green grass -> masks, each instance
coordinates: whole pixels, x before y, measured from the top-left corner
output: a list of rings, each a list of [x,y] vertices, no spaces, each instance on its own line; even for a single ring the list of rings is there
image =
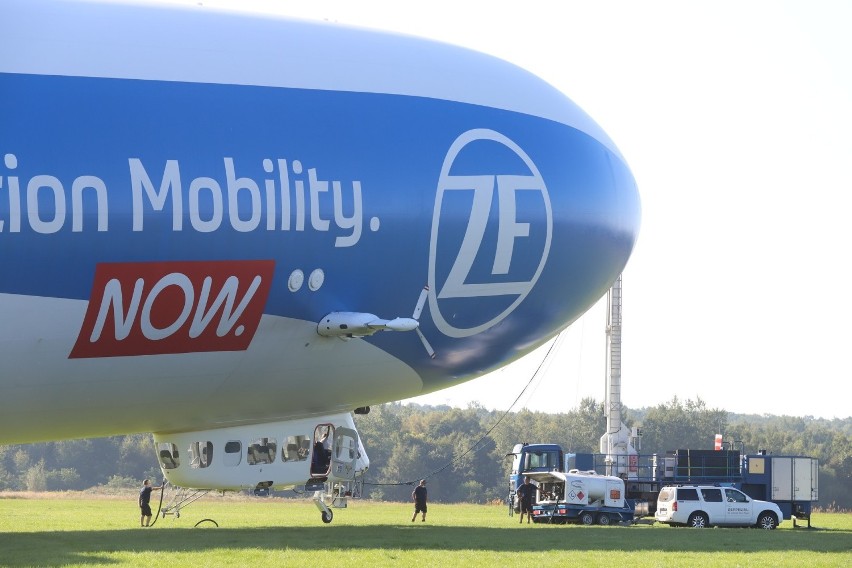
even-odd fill
[[[351,501],[348,509],[335,511],[334,523],[324,525],[310,500],[209,498],[185,508],[180,518],[159,519],[154,528],[140,529],[134,494],[118,500],[81,495],[59,498],[0,498],[0,566],[197,566],[201,567],[280,566],[404,566],[573,566],[643,567],[648,566],[852,566],[852,514],[814,514],[811,529],[792,529],[792,521],[785,521],[779,530],[725,529],[694,530],[641,523],[631,527],[602,527],[522,525],[501,506],[431,504],[426,523],[411,521],[411,505]],[[212,517],[220,527],[206,523],[194,529],[196,521]]]

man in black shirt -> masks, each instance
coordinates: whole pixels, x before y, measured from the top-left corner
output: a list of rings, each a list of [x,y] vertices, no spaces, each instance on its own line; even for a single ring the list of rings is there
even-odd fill
[[[536,486],[530,482],[530,477],[525,477],[524,482],[517,490],[517,497],[519,501],[520,509],[520,523],[523,522],[525,512],[527,515],[528,524],[530,523],[532,515],[532,503],[536,490]]]
[[[150,498],[152,491],[158,490],[156,491],[162,490],[162,486],[158,487],[151,487],[149,479],[145,479],[139,495],[139,504],[141,511],[141,517],[140,521],[142,527],[148,527],[150,524],[152,513],[150,506]]]
[[[422,521],[425,522],[425,518],[427,511],[427,492],[425,479],[422,479],[412,493],[412,498],[415,504],[415,511],[411,521],[414,522],[418,512],[422,512]]]

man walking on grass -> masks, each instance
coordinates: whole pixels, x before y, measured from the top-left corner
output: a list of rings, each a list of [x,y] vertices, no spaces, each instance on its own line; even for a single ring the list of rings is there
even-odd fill
[[[412,498],[415,504],[415,509],[414,514],[411,520],[414,522],[419,511],[422,514],[422,520],[424,523],[427,511],[427,492],[425,479],[419,481],[419,484],[412,493]]]

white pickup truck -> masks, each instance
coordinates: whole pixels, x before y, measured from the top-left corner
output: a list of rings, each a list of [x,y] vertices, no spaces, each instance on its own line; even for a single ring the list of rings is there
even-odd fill
[[[780,509],[776,503],[752,499],[741,491],[730,487],[708,486],[666,486],[659,493],[655,517],[658,522],[674,525],[685,525],[697,528],[712,526],[751,526],[767,529],[775,529],[783,517]]]

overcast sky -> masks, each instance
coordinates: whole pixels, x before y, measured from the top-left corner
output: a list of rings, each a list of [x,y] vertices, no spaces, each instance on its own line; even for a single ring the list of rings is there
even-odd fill
[[[322,2],[239,2],[294,16],[397,31],[465,46],[506,59],[541,76],[583,107],[615,141],[635,175],[642,199],[643,219],[639,241],[624,274],[622,402],[632,408],[657,405],[674,397],[703,400],[710,406],[734,412],[849,417],[851,373],[846,356],[852,349],[852,281],[848,277],[852,228],[852,3],[842,1],[584,2],[451,1],[395,2],[326,0]],[[576,408],[582,397],[604,398],[605,310],[601,303],[566,331],[517,407],[556,412]],[[518,363],[476,381],[416,400],[464,406],[473,399],[489,408],[508,409],[543,361],[545,347]],[[234,2],[203,0],[204,5],[221,6]]]

